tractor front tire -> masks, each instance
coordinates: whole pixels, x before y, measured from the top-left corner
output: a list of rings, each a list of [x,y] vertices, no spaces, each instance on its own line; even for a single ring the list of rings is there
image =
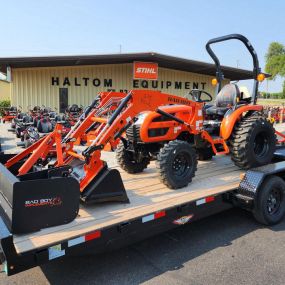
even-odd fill
[[[272,124],[265,118],[260,114],[255,113],[250,116],[244,117],[238,122],[234,128],[231,138],[230,143],[230,147],[231,157],[234,163],[239,167],[243,169],[248,169],[254,167],[256,167],[270,163],[273,157],[276,147],[276,138],[275,131]]]
[[[147,167],[150,162],[150,158],[148,157],[143,157],[139,159],[135,157],[135,153],[126,149],[123,143],[124,142],[120,142],[117,147],[116,150],[116,158],[119,165],[122,169],[131,174],[139,173],[143,171]]]
[[[174,140],[164,145],[164,147],[160,149],[160,151],[157,157],[156,165],[159,173],[161,182],[171,189],[178,189],[187,186],[192,180],[195,175],[197,168],[197,156],[196,151],[188,142],[178,140]]]

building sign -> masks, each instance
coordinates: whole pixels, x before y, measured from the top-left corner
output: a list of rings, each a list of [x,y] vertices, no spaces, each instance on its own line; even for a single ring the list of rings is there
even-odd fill
[[[127,84],[126,88],[137,89],[149,89],[160,90],[165,89],[186,90],[184,91],[195,89],[200,89],[205,90],[206,86],[206,82],[198,81],[181,81],[159,80],[151,80],[153,81],[145,80],[141,80],[135,79],[131,81],[131,85]],[[95,87],[104,88],[108,91],[118,91],[114,85],[112,78],[106,78],[74,77],[62,77],[64,78],[56,77],[51,77],[51,86],[68,87],[73,87],[71,86],[80,87],[86,87],[91,86]],[[128,89],[120,89],[119,92],[127,92]]]
[[[158,65],[157,63],[147,62],[134,62],[133,65],[133,79],[138,79],[157,80],[158,78]]]
[[[206,86],[206,82],[190,81],[185,81],[155,80],[150,81],[146,80],[143,80],[134,79],[132,82],[131,88],[136,89],[159,89],[157,90],[166,89],[189,90],[196,89],[200,89],[204,90]],[[75,77],[65,77],[61,78],[57,77],[51,77],[51,86],[68,87],[72,86],[79,87],[85,87],[89,86],[110,88],[110,90],[115,90],[113,84],[113,78],[99,78],[81,77],[83,78]]]
[[[61,79],[58,77],[52,77],[51,80],[51,85],[54,86],[61,86],[65,87],[72,86],[79,86],[77,87],[83,86],[87,86],[92,85],[95,87],[112,87],[112,79],[108,78],[101,79],[97,78],[84,77],[80,78],[76,77],[71,78],[69,77],[65,77]]]

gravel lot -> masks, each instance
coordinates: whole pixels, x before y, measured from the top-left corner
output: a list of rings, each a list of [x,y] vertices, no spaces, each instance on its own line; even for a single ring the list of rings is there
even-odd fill
[[[0,284],[38,284],[64,284],[68,285],[75,284],[164,284],[277,284],[284,284],[285,276],[284,266],[285,262],[285,221],[276,226],[268,228],[259,225],[248,212],[238,209],[234,209],[176,229],[114,252],[97,255],[91,255],[84,257],[70,257],[52,262],[43,266],[35,268],[8,278],[4,273],[0,273]],[[0,126],[0,135],[6,134],[4,141],[4,150],[13,152],[15,143],[14,135],[5,133],[5,127]],[[284,125],[279,125],[278,130],[285,130]]]

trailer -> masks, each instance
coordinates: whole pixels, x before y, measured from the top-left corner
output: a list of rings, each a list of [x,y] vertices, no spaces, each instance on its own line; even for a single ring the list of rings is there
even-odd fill
[[[234,207],[240,207],[252,211],[255,217],[259,222],[269,225],[277,223],[283,218],[285,210],[285,183],[283,179],[285,175],[285,148],[276,151],[273,163],[245,172],[234,165],[228,156],[217,156],[211,161],[200,162],[197,174],[192,183],[182,189],[174,190],[169,189],[163,184],[159,183],[153,162],[145,172],[135,175],[128,174],[120,169],[114,161],[114,153],[104,153],[104,157],[108,162],[110,166],[119,170],[126,188],[130,203],[107,203],[99,205],[81,205],[78,216],[73,222],[63,225],[44,229],[33,233],[17,235],[11,234],[3,220],[4,213],[1,213],[0,226],[0,259],[4,270],[8,276],[18,273],[65,256],[88,253],[97,253],[121,247],[169,230]],[[5,203],[2,198],[1,203]]]

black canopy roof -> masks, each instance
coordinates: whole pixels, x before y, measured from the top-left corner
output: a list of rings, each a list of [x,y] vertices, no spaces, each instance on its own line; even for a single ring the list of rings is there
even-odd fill
[[[0,71],[6,72],[7,66],[14,68],[43,67],[70,66],[89,65],[117,64],[124,63],[131,63],[134,61],[144,61],[157,62],[160,68],[161,67],[202,74],[215,76],[216,69],[214,64],[167,55],[153,52],[147,52],[143,53],[136,53],[114,54],[92,55],[83,55],[61,56],[18,57],[8,58],[0,58]],[[240,80],[253,78],[252,71],[235,68],[225,66],[221,66],[225,77],[231,80]]]

